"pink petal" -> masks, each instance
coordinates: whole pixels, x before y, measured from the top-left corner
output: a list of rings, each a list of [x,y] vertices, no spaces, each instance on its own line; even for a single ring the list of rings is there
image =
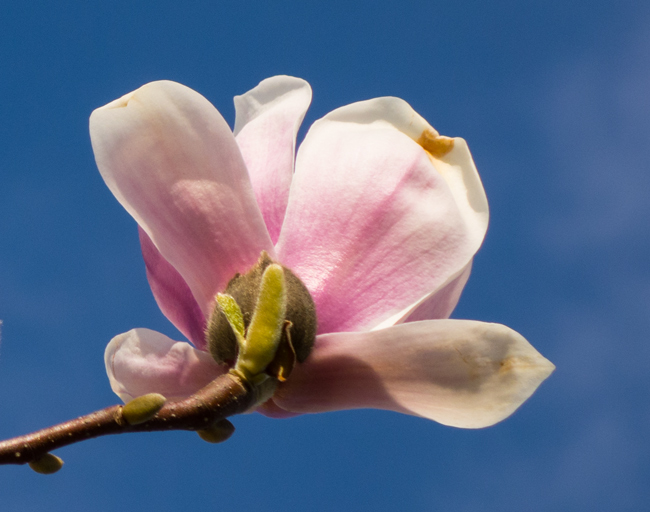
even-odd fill
[[[467,428],[479,428],[492,425],[511,415],[554,370],[554,366],[542,356],[519,334],[503,325],[461,320],[437,320],[403,324],[377,331],[352,333],[335,333],[318,336],[314,350],[306,362],[295,367],[290,379],[275,393],[274,402],[287,411],[301,413],[360,408],[385,409],[425,417],[446,425]]]
[[[205,318],[185,281],[171,264],[164,259],[146,233],[139,227],[139,234],[142,252],[145,263],[147,277],[152,291],[158,305],[165,316],[200,350],[206,350],[205,333]]]
[[[311,89],[308,83],[301,79],[287,76],[276,76],[264,80],[257,86],[243,95],[235,97],[236,119],[234,133],[249,172],[256,198],[272,240],[277,241],[284,218],[294,166],[295,145],[297,132],[311,101]]]
[[[285,410],[276,405],[272,398],[267,401],[256,408],[255,411],[260,413],[268,417],[279,419],[286,419],[300,415],[297,413],[292,413]]]
[[[464,140],[441,137],[405,102],[396,98],[379,98],[339,108],[314,124],[300,147],[285,220],[276,249],[280,260],[300,277],[312,293],[317,307],[319,333],[369,330],[389,320],[395,322],[463,272],[482,242],[487,227],[488,211],[483,188]]]
[[[254,196],[244,163],[232,133],[218,111],[202,96],[188,88],[173,82],[153,82],[93,112],[90,119],[90,134],[97,164],[107,186],[148,235],[162,255],[182,276],[206,316],[210,313],[215,293],[223,290],[235,273],[245,271],[257,261],[261,250],[274,251]]]
[[[455,308],[460,298],[462,292],[471,272],[472,261],[455,277],[446,284],[424,299],[411,308],[410,312],[403,316],[397,323],[437,319],[444,319],[449,317]],[[395,324],[391,323],[384,327],[387,327]]]
[[[195,349],[187,342],[176,342],[155,331],[140,328],[129,331],[113,338],[106,348],[105,355],[106,370],[113,390],[124,402],[148,393],[159,393],[170,399],[179,400],[189,396],[203,387],[228,369],[216,363],[208,353]]]

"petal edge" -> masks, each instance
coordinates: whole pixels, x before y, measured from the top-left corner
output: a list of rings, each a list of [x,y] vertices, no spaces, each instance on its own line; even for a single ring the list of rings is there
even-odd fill
[[[125,402],[148,393],[159,393],[171,400],[183,399],[202,388],[219,375],[226,371],[225,367],[218,365],[208,353],[195,349],[188,343],[174,341],[162,334],[148,329],[138,328],[116,336],[110,341],[105,350],[105,364],[111,387],[116,394]]]
[[[298,130],[311,101],[311,88],[307,82],[298,78],[287,76],[276,76],[264,80],[257,86],[241,96],[235,96],[234,100],[236,111],[234,134],[249,173],[255,195],[273,243],[277,241],[285,214],[294,167],[296,138]]]
[[[503,325],[463,320],[437,320],[402,324],[379,331],[320,335],[310,358],[294,370],[290,380],[281,387],[274,397],[274,402],[287,411],[300,413],[319,412],[358,408],[380,408],[424,417],[446,425],[464,428],[484,428],[503,420],[512,414],[554,370],[555,366],[542,356],[519,334]]]
[[[488,214],[484,191],[465,141],[440,136],[405,102],[397,98],[377,98],[337,109],[313,124],[299,149],[285,220],[276,248],[280,259],[300,277],[312,293],[317,308],[320,333],[369,330],[401,318],[421,302],[455,278],[468,266],[483,240],[487,225]],[[429,137],[422,142],[423,133]]]
[[[210,314],[214,297],[237,272],[244,272],[256,262],[262,249],[272,255],[274,250],[256,201],[241,154],[230,129],[214,106],[200,94],[176,82],[162,81],[150,83],[93,112],[90,118],[90,135],[97,166],[109,189],[148,235],[160,253],[178,272],[188,285],[206,317]]]

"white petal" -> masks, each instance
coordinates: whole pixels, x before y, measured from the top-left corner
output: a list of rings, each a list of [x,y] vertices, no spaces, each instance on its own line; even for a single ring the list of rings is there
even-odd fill
[[[366,330],[374,328],[391,318],[395,321],[407,316],[414,308],[462,274],[482,242],[487,227],[488,210],[483,189],[465,142],[440,136],[405,102],[396,98],[378,98],[338,109],[313,124],[299,150],[286,216],[276,249],[280,260],[302,278],[316,302],[320,333]]]
[[[383,329],[399,323],[426,320],[445,319],[449,317],[455,308],[459,300],[465,285],[471,273],[472,261],[468,265],[432,293],[389,318],[373,329],[376,330]]]
[[[150,393],[160,393],[170,400],[186,398],[200,389],[228,369],[216,363],[208,353],[195,349],[188,343],[174,341],[162,334],[148,329],[138,328],[119,335],[112,339],[106,348],[105,355],[106,370],[113,390],[122,400],[126,402],[138,396]]]
[[[235,97],[236,119],[234,133],[250,176],[257,201],[273,243],[277,241],[284,218],[294,166],[296,135],[311,101],[311,89],[308,83],[302,79],[286,76],[276,76],[264,80],[257,86],[243,95]]]
[[[446,425],[465,428],[480,428],[492,425],[508,417],[521,405],[554,370],[554,365],[542,356],[519,334],[503,325],[462,320],[436,320],[402,324],[382,330],[368,332],[327,334],[318,336],[314,349],[307,361],[295,368],[290,378],[272,398],[279,407],[291,412],[304,413],[359,408],[386,409],[425,417]]]
[[[223,289],[236,272],[244,272],[255,264],[262,249],[273,255],[273,247],[255,199],[245,166],[233,135],[218,111],[200,94],[175,82],[153,82],[93,112],[90,121],[91,139],[98,167],[106,183],[116,197],[149,236],[164,259],[172,265],[188,285],[207,319],[210,313],[214,295]]]

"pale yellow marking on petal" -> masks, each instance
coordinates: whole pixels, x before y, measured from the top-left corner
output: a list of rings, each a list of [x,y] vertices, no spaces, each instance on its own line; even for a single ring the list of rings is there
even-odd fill
[[[123,108],[127,107],[130,101],[136,93],[138,91],[136,90],[125,95],[97,109],[98,110],[105,110],[110,109]]]
[[[500,374],[507,373],[514,369],[516,366],[521,366],[520,361],[516,358],[508,358],[501,361],[499,371]]]
[[[440,158],[444,156],[452,150],[454,146],[454,139],[449,137],[439,135],[433,130],[427,127],[416,141],[421,146],[434,158]]]
[[[504,359],[500,361],[499,374],[505,374],[517,370],[523,370],[532,369],[542,366],[537,362],[532,360],[526,357],[522,358],[513,356]]]

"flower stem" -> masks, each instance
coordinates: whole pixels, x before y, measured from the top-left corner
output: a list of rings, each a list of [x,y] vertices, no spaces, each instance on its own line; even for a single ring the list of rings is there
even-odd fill
[[[176,430],[203,430],[230,416],[244,412],[256,402],[256,389],[235,374],[228,373],[218,377],[209,384],[191,396],[181,401],[166,403],[151,420],[131,426],[122,415],[122,405],[115,405],[42,430],[0,442],[0,464],[24,464],[40,460],[52,450],[71,444],[100,436],[133,432]]]

